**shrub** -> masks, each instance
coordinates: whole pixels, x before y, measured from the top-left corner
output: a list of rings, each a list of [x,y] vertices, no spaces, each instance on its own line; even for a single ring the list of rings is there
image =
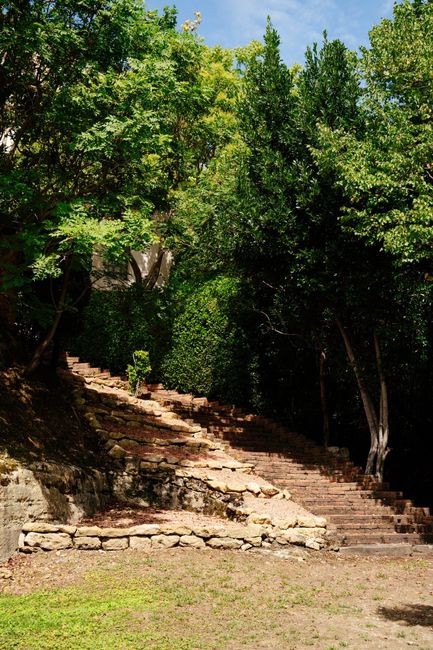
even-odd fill
[[[150,363],[149,354],[147,351],[137,350],[133,354],[133,365],[128,364],[127,369],[127,374],[130,391],[137,395],[140,387],[140,384],[146,380],[152,369]]]
[[[243,311],[241,286],[238,280],[230,277],[219,276],[202,284],[187,296],[183,306],[173,321],[171,347],[162,364],[162,379],[167,386],[185,392],[191,392],[221,399],[232,403],[238,400],[243,401],[246,392],[247,376],[247,343],[241,323]]]
[[[135,286],[126,290],[116,291],[101,291],[93,290],[88,304],[83,311],[81,319],[82,327],[79,335],[69,342],[69,348],[84,359],[100,367],[107,368],[116,373],[123,373],[135,350],[147,350],[152,358],[153,369],[156,374],[162,358],[167,349],[169,338],[169,319],[167,315],[164,297],[161,293],[144,291],[141,287]]]

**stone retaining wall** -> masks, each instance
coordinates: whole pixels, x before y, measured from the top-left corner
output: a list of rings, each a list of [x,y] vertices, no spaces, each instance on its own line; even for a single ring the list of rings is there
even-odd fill
[[[287,522],[287,528],[256,524],[240,525],[207,525],[188,526],[181,524],[144,524],[127,528],[104,528],[96,526],[77,526],[57,524],[49,524],[45,522],[30,522],[24,525],[19,540],[19,551],[26,553],[42,550],[63,550],[70,549],[116,551],[128,549],[147,550],[163,549],[178,546],[182,547],[248,550],[252,548],[279,546],[295,544],[316,550],[322,548],[317,541],[319,535],[324,534],[324,529],[301,527],[295,528],[289,525],[297,522]]]

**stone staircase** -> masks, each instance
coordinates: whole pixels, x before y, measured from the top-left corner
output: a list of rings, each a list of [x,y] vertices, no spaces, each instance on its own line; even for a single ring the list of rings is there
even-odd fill
[[[433,543],[433,519],[428,508],[417,507],[400,492],[390,490],[389,486],[363,474],[362,470],[349,461],[339,457],[297,433],[288,431],[285,427],[265,417],[249,414],[241,409],[200,398],[164,389],[162,385],[148,385],[151,398],[173,411],[190,425],[200,425],[208,438],[219,441],[230,454],[240,462],[253,465],[255,473],[282,490],[288,490],[292,496],[293,501],[318,517],[325,517],[328,523],[328,538],[335,547],[346,547],[372,545],[389,545],[424,546]],[[67,357],[67,364],[75,373],[94,378],[112,386],[125,386],[122,377],[111,377],[110,373],[79,362],[79,358]]]

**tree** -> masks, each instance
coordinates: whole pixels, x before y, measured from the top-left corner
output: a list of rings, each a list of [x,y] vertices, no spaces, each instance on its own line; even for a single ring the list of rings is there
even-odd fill
[[[82,268],[88,273],[95,248],[113,260],[125,259],[131,249],[144,249],[156,236],[154,214],[167,212],[173,187],[188,177],[193,162],[184,134],[201,110],[202,99],[197,87],[203,48],[193,34],[176,32],[175,14],[169,9],[162,16],[144,10],[136,0],[100,0],[97,4],[64,0],[54,3],[18,1],[6,5],[0,17],[0,77],[2,81],[0,129],[2,146],[0,151],[1,291],[7,298],[8,308],[16,302],[17,293],[51,284],[48,294],[55,296],[51,324],[34,353],[29,369],[36,367],[55,333],[62,314],[82,293],[72,299],[69,294],[71,279]],[[38,300],[35,319],[46,313],[45,301]]]

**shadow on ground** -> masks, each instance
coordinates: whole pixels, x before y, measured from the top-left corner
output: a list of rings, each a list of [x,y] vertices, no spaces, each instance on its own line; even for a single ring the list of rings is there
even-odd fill
[[[405,623],[410,626],[417,626],[417,625],[429,627],[433,627],[433,606],[421,604],[408,604],[397,607],[382,607],[378,608],[378,614],[387,620],[396,622],[400,621]]]

